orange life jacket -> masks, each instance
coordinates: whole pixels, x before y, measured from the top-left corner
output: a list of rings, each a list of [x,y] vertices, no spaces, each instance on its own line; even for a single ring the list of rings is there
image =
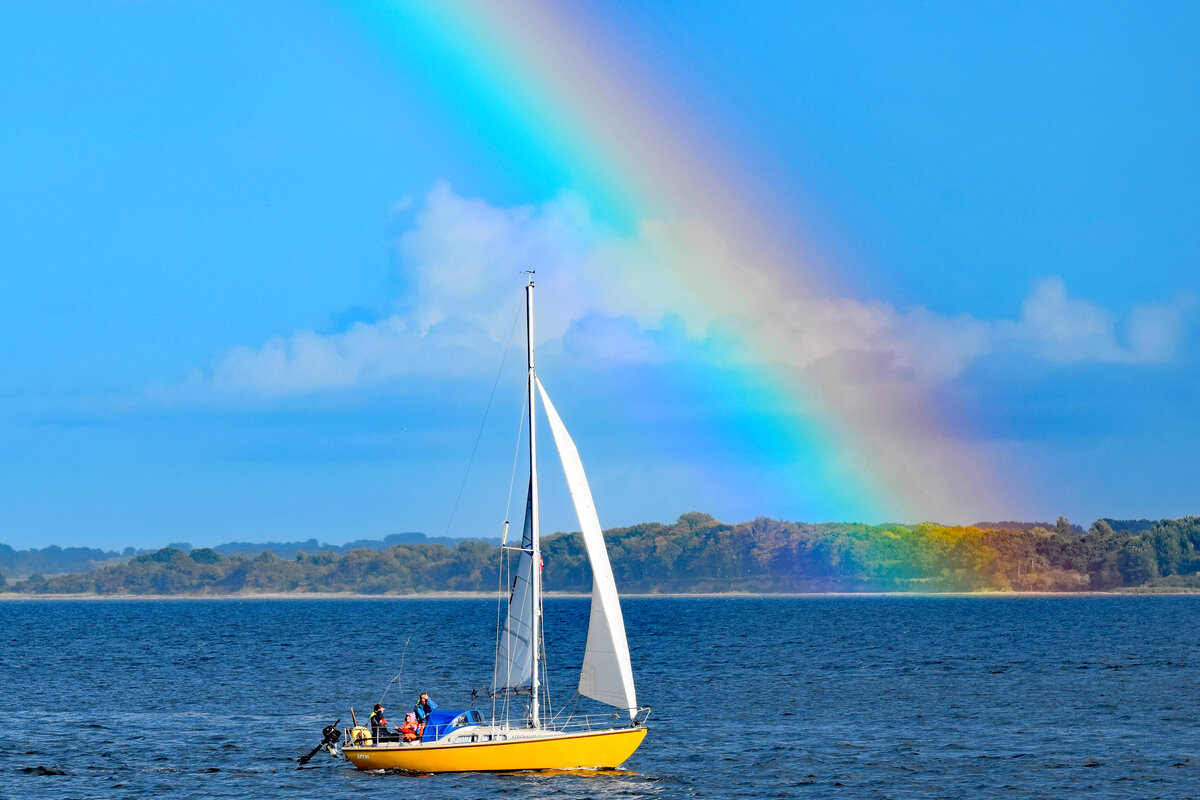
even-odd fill
[[[418,723],[411,721],[406,721],[401,728],[401,734],[404,741],[414,741],[420,738],[422,732],[421,727]]]

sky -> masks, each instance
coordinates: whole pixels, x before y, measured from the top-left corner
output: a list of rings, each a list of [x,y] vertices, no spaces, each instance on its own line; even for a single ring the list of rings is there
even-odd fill
[[[1192,3],[1006,3],[465,2],[176,2],[5,4],[0,26],[0,544],[114,547],[318,539],[331,544],[403,531],[492,538],[522,505],[523,271],[535,270],[537,372],[578,445],[605,528],[673,519],[695,509],[732,523],[762,516],[798,521],[921,522],[1180,517],[1200,510],[1200,14]],[[549,436],[541,437],[544,531],[577,529]]]

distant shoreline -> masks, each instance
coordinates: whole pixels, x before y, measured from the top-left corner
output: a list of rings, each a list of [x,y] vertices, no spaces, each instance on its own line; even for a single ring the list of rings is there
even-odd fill
[[[1015,523],[1009,528],[948,527],[932,523],[874,526],[857,523],[796,523],[763,518],[728,526],[701,512],[688,512],[672,524],[648,523],[604,532],[617,585],[632,594],[655,596],[977,596],[1051,597],[1102,594],[1200,592],[1200,516],[1158,521],[1122,521],[1131,529],[1118,531],[1099,519],[1090,532],[1075,531],[1063,517],[1052,529]],[[211,548],[169,547],[107,562],[87,561],[93,568],[85,572],[83,557],[94,553],[51,547],[20,553],[0,545],[0,568],[6,589],[16,594],[81,598],[96,594],[115,596],[235,598],[362,599],[377,597],[471,598],[497,591],[505,567],[495,548],[482,540],[457,545],[403,544],[384,550],[358,548],[346,553],[297,551],[286,559],[273,552],[224,554]],[[572,597],[592,591],[589,556],[580,536],[565,534],[544,537],[545,585]]]
[[[1052,592],[1044,591],[908,592],[807,592],[785,593],[723,592],[697,593],[630,593],[620,595],[624,599],[668,599],[741,598],[757,599],[812,598],[937,597],[968,598],[1047,598],[1156,596],[1167,595],[1199,595],[1200,590],[1169,589],[1127,589],[1119,591]],[[278,593],[137,595],[131,594],[35,594],[4,592],[0,594],[0,601],[120,601],[287,600],[488,600],[496,598],[496,592],[437,592],[406,594],[316,593],[310,592]],[[544,596],[550,599],[580,599],[590,597],[591,593],[546,592]]]

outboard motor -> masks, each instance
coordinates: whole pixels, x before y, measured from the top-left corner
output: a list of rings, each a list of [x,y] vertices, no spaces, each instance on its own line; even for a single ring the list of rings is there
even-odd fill
[[[300,768],[313,758],[324,747],[335,759],[338,755],[337,743],[340,739],[342,734],[339,727],[340,719],[331,725],[322,728],[323,740],[307,754],[299,759],[298,768]]]

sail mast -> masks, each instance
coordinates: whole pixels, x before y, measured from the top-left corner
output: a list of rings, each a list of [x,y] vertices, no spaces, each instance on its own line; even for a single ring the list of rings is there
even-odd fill
[[[532,271],[526,288],[527,312],[528,393],[529,401],[529,448],[530,470],[532,589],[533,611],[532,642],[532,674],[531,678],[532,700],[530,717],[533,727],[539,727],[539,659],[541,600],[540,514],[539,509],[536,437],[536,388],[536,379],[534,367],[533,300],[534,281]]]

